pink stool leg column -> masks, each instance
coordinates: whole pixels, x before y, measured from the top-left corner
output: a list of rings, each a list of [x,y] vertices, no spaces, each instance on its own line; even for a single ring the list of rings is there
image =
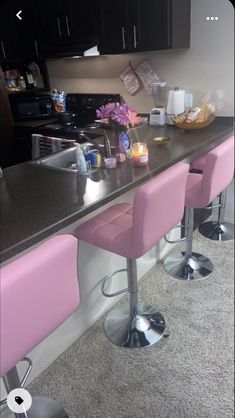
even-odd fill
[[[105,320],[104,325],[104,329],[107,336],[113,343],[120,347],[131,348],[138,348],[150,346],[159,341],[163,335],[165,328],[165,322],[163,316],[156,307],[143,303],[138,300],[137,271],[137,264],[135,259],[127,259],[128,290],[129,294],[129,303],[121,304],[110,311]]]
[[[211,261],[206,257],[201,254],[196,253],[192,251],[193,234],[193,230],[194,208],[186,208],[185,215],[185,227],[186,247],[185,251],[178,254],[171,254],[165,259],[164,263],[164,267],[167,272],[173,277],[180,280],[196,280],[205,278],[210,275],[213,270],[213,265]]]
[[[234,224],[227,222],[224,221],[226,204],[227,193],[227,189],[225,189],[219,196],[219,207],[218,220],[216,221],[209,221],[202,224],[199,228],[199,232],[204,236],[212,240],[219,241],[223,241],[234,240]]]

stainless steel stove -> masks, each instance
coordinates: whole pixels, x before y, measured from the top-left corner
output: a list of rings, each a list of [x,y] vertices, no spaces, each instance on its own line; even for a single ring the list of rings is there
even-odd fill
[[[69,135],[75,134],[79,134],[81,128],[86,128],[89,124],[93,123],[96,118],[96,110],[103,105],[113,102],[119,102],[119,103],[123,101],[119,94],[89,94],[69,93],[66,97],[66,111],[73,113],[75,115],[73,123],[63,125],[60,123],[53,123],[44,125],[42,128],[43,131],[49,134]]]

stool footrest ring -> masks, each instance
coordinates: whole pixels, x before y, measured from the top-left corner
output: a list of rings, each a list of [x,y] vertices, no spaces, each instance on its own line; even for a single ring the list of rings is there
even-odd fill
[[[32,361],[27,357],[26,357],[21,361],[24,361],[28,363],[28,367],[23,378],[22,377],[21,386],[22,387],[24,386],[31,371],[33,366]]]
[[[31,360],[27,357],[26,357],[21,360],[22,361],[24,361],[28,363],[28,367],[20,383],[20,387],[22,387],[23,388],[32,369],[33,365]],[[7,403],[7,398],[4,399],[0,401],[0,406],[1,406]]]
[[[217,208],[221,207],[221,204],[214,204],[216,205],[207,206],[203,209],[206,209],[208,210]]]
[[[105,285],[107,282],[109,280],[117,274],[123,272],[127,272],[127,271],[126,267],[125,269],[121,269],[117,270],[104,278],[102,284],[101,288],[102,294],[106,297],[114,297],[120,295],[129,291],[129,288],[126,288],[116,292],[112,293],[106,293],[104,289]]]
[[[185,237],[175,240],[168,240],[166,236],[164,236],[164,239],[167,243],[172,244],[173,244],[185,241],[187,239]]]
[[[174,240],[168,240],[167,236],[165,234],[164,239],[165,241],[170,244],[174,244],[182,242],[186,240],[186,238],[185,237]],[[185,229],[185,226],[181,224],[180,225],[176,225],[173,229],[179,228],[184,229]]]

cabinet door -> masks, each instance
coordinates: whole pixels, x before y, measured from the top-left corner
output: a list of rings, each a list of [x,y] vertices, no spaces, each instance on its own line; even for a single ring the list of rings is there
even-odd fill
[[[82,0],[70,0],[70,14],[68,22],[69,24],[69,31],[71,40],[74,42],[82,40],[83,38],[87,38],[97,36],[98,32],[98,26],[100,25],[100,21],[97,8],[97,0],[86,0],[85,2]]]
[[[68,16],[69,12],[68,8],[69,2],[62,0],[41,0],[39,4],[39,12],[38,19],[40,22],[42,31],[41,34],[41,40],[42,48],[46,50],[54,45],[59,45],[68,39],[68,27],[66,23],[68,20]]]
[[[130,46],[128,28],[128,0],[120,0],[115,2],[108,0],[101,0],[101,12],[102,28],[100,44],[100,52],[104,54],[108,54],[123,53],[128,51]]]
[[[34,12],[36,6],[26,0],[15,0],[10,2],[6,1],[3,4],[0,10],[0,39],[1,43],[0,48],[0,57],[2,61],[9,62],[22,62],[32,60],[38,58],[40,50],[37,41],[36,27],[37,28]],[[16,14],[21,10],[22,11],[20,15],[21,19],[17,18]]]
[[[131,52],[135,52],[138,50],[139,40],[139,0],[128,0],[127,3],[128,3],[127,18],[128,23],[127,25],[128,39],[129,41],[128,46],[128,50]]]
[[[20,10],[18,7],[18,2],[14,0],[13,2],[5,1],[0,7],[0,53],[1,61],[15,61],[21,59],[21,46],[20,39],[19,35],[21,30],[21,26],[20,23],[23,23],[16,17],[16,13]]]
[[[135,35],[134,44],[135,49],[141,51],[166,49],[171,48],[171,0],[137,0],[138,17],[136,22],[132,22],[133,38]]]
[[[22,58],[26,61],[34,60],[39,58],[40,54],[39,37],[40,29],[38,26],[38,14],[37,5],[27,0],[20,0],[20,10],[22,10],[22,20],[20,23],[21,28],[20,37],[21,44]]]

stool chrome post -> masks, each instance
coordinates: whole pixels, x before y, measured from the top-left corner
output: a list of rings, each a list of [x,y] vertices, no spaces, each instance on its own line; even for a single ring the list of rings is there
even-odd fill
[[[157,308],[138,301],[137,270],[136,259],[127,259],[128,290],[130,297],[129,305],[128,303],[121,304],[110,311],[105,320],[104,325],[105,332],[108,338],[115,344],[120,347],[131,348],[139,348],[152,345],[158,341],[163,335],[165,328],[165,322],[163,317]]]
[[[177,279],[184,280],[196,280],[206,278],[213,270],[213,265],[210,260],[206,257],[198,253],[192,252],[193,232],[194,208],[186,208],[185,215],[185,223],[186,245],[186,251],[178,254],[171,254],[165,259],[164,263],[164,267],[167,272],[173,277]]]
[[[234,238],[234,224],[227,222],[224,221],[225,215],[226,202],[227,194],[227,189],[225,189],[221,194],[220,192],[219,201],[219,207],[218,220],[216,221],[209,221],[202,224],[199,228],[199,232],[204,236],[212,240],[218,241],[222,241],[233,240]]]
[[[131,259],[127,259],[127,266],[128,286],[128,290],[130,297],[130,314],[131,318],[134,318],[137,314],[138,296],[137,275],[137,269],[136,260]]]
[[[227,189],[220,193],[219,200],[219,206],[218,223],[221,224],[222,224],[224,220],[225,214],[226,203],[227,197]]]
[[[190,208],[186,208],[185,215],[185,225],[186,243],[185,260],[189,260],[192,255],[192,249],[193,231],[193,227],[194,213],[194,209]]]

